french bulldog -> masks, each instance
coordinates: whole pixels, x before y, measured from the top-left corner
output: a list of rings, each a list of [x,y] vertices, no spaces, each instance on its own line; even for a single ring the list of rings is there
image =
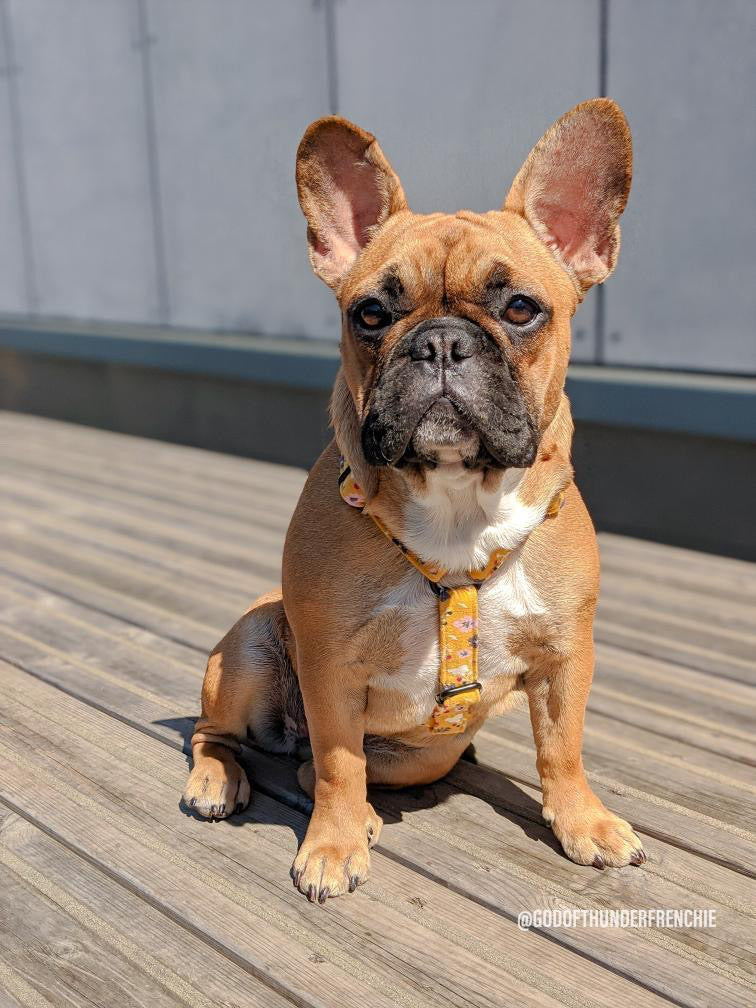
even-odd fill
[[[308,128],[299,146],[295,173],[313,270],[333,289],[342,311],[341,363],[332,398],[333,439],[312,469],[289,527],[283,555],[282,588],[257,600],[216,647],[208,661],[184,802],[202,817],[221,818],[245,809],[251,788],[237,757],[245,739],[274,752],[295,753],[306,739],[314,758],[300,766],[299,782],[315,801],[309,827],[292,867],[293,884],[312,901],[324,902],[364,883],[382,822],[367,799],[367,785],[396,788],[434,782],[454,766],[485,720],[527,697],[543,794],[543,814],[569,859],[599,868],[643,863],[646,855],[630,824],[607,810],[586,781],[581,754],[584,714],[594,668],[592,628],[599,584],[599,561],[594,528],[573,478],[570,456],[573,425],[564,386],[570,348],[570,320],[587,290],[613,272],[620,246],[619,221],[631,184],[631,137],[623,112],[605,97],[581,103],[556,122],[530,152],[499,211],[419,214],[408,209],[401,183],[372,135],[340,117],[321,118]]]

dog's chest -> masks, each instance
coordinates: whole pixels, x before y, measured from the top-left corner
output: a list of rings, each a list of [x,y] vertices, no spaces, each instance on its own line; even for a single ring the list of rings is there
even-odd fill
[[[438,603],[427,582],[416,571],[409,571],[406,577],[374,609],[375,619],[389,620],[395,624],[396,660],[388,667],[374,666],[369,677],[368,708],[369,729],[383,733],[409,730],[425,722],[430,716],[438,689],[439,661],[439,626]],[[539,595],[516,559],[509,562],[478,590],[478,675],[483,687],[481,699],[488,706],[500,703],[512,688],[518,676],[525,671],[525,663],[512,652],[510,640],[531,618],[543,616],[545,611]]]

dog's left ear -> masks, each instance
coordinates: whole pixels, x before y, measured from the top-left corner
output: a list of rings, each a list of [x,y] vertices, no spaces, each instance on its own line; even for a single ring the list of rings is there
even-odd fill
[[[535,146],[513,182],[503,208],[518,213],[526,219],[541,240],[551,249],[573,278],[581,292],[606,279],[615,267],[620,245],[619,218],[626,205],[632,179],[632,148],[630,131],[622,110],[611,99],[601,98],[579,104],[557,121]]]
[[[399,180],[380,148],[374,136],[341,117],[329,116],[312,123],[305,132],[297,153],[296,178],[299,201],[308,224],[308,242],[310,258],[315,273],[331,287],[336,288],[362,249],[366,246],[377,229],[391,214],[406,208],[406,200]]]

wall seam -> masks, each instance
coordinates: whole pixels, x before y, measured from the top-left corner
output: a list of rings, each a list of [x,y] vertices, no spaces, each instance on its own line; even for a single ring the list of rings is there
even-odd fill
[[[0,49],[2,53],[3,65],[0,73],[6,78],[12,146],[11,153],[16,189],[27,311],[30,316],[38,312],[39,305],[36,264],[34,252],[28,187],[27,183],[25,149],[19,94],[17,82],[20,70],[15,58],[15,48],[8,0],[0,0]]]
[[[608,86],[608,41],[609,19],[609,0],[598,0],[598,96],[603,97],[607,96]],[[596,290],[594,326],[595,330],[594,363],[601,365],[606,364],[606,292],[603,284],[598,284]]]
[[[336,23],[335,0],[323,0],[325,25],[326,59],[329,114],[334,115],[338,114],[338,76],[336,44]]]
[[[154,85],[151,54],[152,47],[157,41],[156,37],[150,34],[147,6],[147,0],[137,0],[138,35],[135,46],[140,52],[148,174],[148,181],[156,275],[156,287],[159,323],[169,325],[171,316],[163,205],[160,175],[159,146],[156,119]]]

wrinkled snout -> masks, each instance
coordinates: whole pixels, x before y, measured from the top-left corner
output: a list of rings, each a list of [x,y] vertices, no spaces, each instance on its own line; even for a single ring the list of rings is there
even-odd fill
[[[532,454],[532,425],[521,393],[500,347],[484,329],[469,319],[456,316],[443,316],[423,321],[403,335],[376,380],[362,432],[363,452],[371,465],[396,465],[403,461],[432,466],[438,462],[438,448],[458,445],[467,465],[490,464],[501,466],[528,464]]]

